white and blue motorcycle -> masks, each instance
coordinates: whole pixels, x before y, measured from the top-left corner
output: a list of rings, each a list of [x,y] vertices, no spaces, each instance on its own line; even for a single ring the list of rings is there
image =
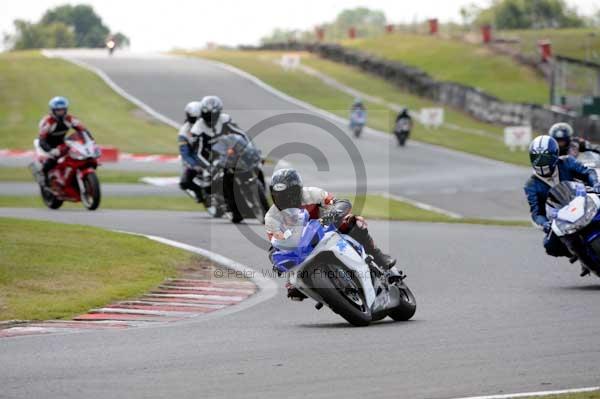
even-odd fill
[[[571,261],[581,260],[583,269],[582,276],[592,273],[600,278],[600,197],[589,188],[578,182],[565,181],[558,184],[550,190],[546,204],[546,213],[552,221],[552,230],[569,249],[574,256]]]
[[[354,326],[364,326],[388,316],[397,321],[406,321],[414,316],[416,309],[416,302],[412,293],[404,282],[405,275],[394,267],[388,271],[375,264],[372,257],[365,253],[364,248],[350,236],[340,233],[333,223],[325,227],[320,220],[311,220],[306,210],[294,208],[283,211],[284,222],[280,236],[271,240],[275,250],[271,256],[278,271],[288,275],[290,283],[307,296],[315,300],[317,310],[326,305]]]

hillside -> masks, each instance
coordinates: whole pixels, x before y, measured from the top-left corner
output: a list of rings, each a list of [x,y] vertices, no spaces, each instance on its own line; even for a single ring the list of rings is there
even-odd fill
[[[400,33],[369,38],[343,41],[342,45],[359,49],[389,59],[401,62],[422,69],[438,80],[452,81],[479,88],[506,101],[519,102],[546,103],[548,98],[548,84],[530,68],[516,64],[511,58],[494,54],[483,46],[423,35]]]

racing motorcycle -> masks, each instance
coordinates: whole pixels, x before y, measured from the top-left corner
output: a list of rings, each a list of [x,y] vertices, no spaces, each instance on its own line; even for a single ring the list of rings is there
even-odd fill
[[[269,204],[266,196],[261,154],[256,147],[241,136],[233,134],[220,136],[211,148],[212,154],[211,172],[204,178],[196,178],[195,181],[203,190],[204,205],[211,216],[217,218],[227,215],[231,218],[256,218],[260,223],[264,223],[265,215],[269,208]]]
[[[112,56],[116,47],[116,43],[115,40],[111,39],[106,42],[106,46],[108,50],[109,54],[109,56]]]
[[[350,121],[350,128],[356,138],[359,138],[366,123],[366,112],[362,109],[356,109],[351,112]]]
[[[40,146],[38,140],[33,141],[37,159],[29,165],[33,175],[40,187],[41,196],[46,206],[51,209],[59,209],[65,201],[77,202],[81,201],[88,210],[96,210],[100,204],[101,194],[99,180],[95,172],[101,152],[88,132],[76,132],[64,140],[66,148],[63,156],[58,159],[57,164],[48,174],[49,186],[45,185],[42,164],[48,155]]]
[[[411,126],[411,121],[407,118],[400,118],[396,123],[394,130],[394,133],[398,141],[399,146],[404,146],[410,134]]]
[[[303,209],[291,208],[283,211],[283,227],[279,236],[275,235],[271,242],[274,249],[272,259],[278,272],[288,274],[290,283],[307,296],[315,300],[317,309],[327,306],[354,326],[364,326],[388,316],[397,321],[407,321],[416,313],[416,302],[413,294],[404,281],[405,275],[394,267],[386,271],[375,263],[372,257],[366,254],[364,248],[355,240],[349,236],[339,232],[333,223],[326,226],[322,220],[310,220],[308,212]]]
[[[583,269],[600,277],[600,199],[598,195],[592,192],[590,188],[586,188],[582,183],[566,181],[558,184],[551,189],[546,204],[546,212],[552,222],[552,230],[581,262]]]

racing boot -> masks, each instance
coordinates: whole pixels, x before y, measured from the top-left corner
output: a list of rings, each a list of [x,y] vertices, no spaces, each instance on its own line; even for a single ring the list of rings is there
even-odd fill
[[[365,227],[361,227],[355,224],[350,231],[348,235],[360,243],[364,248],[367,254],[371,255],[374,259],[375,263],[381,267],[388,270],[392,268],[396,263],[396,259],[389,255],[381,251],[381,249],[376,246],[373,239],[370,235],[368,229]]]
[[[302,301],[308,297],[290,283],[288,283],[290,282],[286,283],[287,293],[287,297],[294,301]]]

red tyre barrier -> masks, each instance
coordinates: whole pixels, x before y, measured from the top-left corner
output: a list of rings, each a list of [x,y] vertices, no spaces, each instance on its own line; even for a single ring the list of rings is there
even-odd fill
[[[115,147],[105,146],[107,147],[100,146],[101,152],[101,156],[99,160],[99,161],[103,163],[107,163],[118,162],[119,158],[119,150]]]

